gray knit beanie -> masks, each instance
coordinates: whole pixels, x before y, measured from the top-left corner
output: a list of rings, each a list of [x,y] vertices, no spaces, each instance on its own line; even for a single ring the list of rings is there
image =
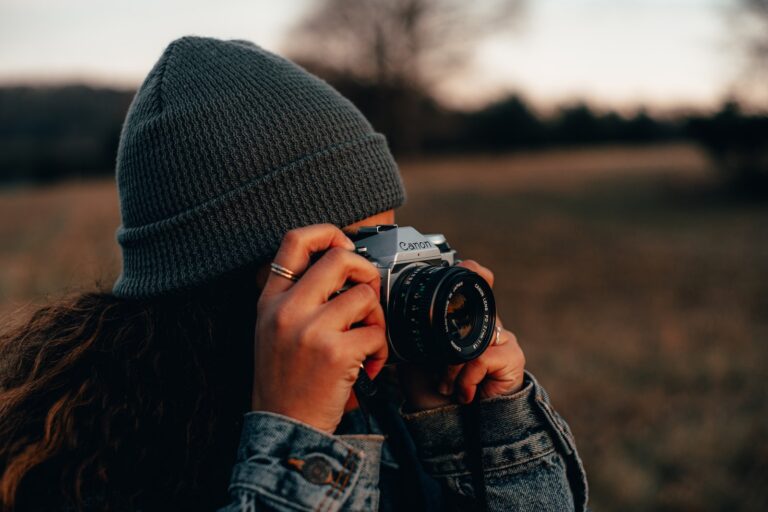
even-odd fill
[[[375,132],[362,114],[330,85],[291,62],[246,41],[185,37],[170,43],[135,95],[121,132],[116,169],[122,221],[116,235],[123,254],[123,269],[112,290],[118,297],[147,297],[194,286],[246,264],[266,262],[274,256],[286,231],[315,223],[331,223],[341,227],[403,204],[407,198],[401,178],[383,135]]]

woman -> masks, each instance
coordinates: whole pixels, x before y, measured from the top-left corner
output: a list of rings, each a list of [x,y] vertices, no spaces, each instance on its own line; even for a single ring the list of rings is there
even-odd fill
[[[501,328],[493,346],[471,363],[436,370],[404,365],[381,372],[387,355],[378,273],[369,261],[354,253],[348,236],[359,226],[394,223],[394,210],[406,200],[403,184],[385,141],[352,105],[327,84],[288,61],[248,43],[187,36],[170,44],[135,95],[123,128],[116,164],[122,221],[117,237],[123,252],[123,270],[111,291],[89,293],[40,309],[23,325],[6,331],[0,342],[0,499],[3,510],[349,510],[468,509],[484,505],[490,510],[585,510],[586,480],[568,425],[551,409],[545,392],[524,368],[524,357],[512,333]],[[361,364],[381,388],[375,414],[364,416],[351,392]],[[461,263],[494,284],[492,272],[469,259]],[[357,284],[331,301],[328,296],[349,279]],[[479,423],[461,421],[469,406]],[[273,272],[272,262],[298,277]]]

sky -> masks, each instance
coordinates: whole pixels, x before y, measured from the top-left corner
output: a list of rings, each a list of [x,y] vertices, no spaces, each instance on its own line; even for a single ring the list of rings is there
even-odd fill
[[[455,107],[472,107],[513,91],[542,107],[585,99],[600,107],[627,109],[643,106],[653,109],[692,108],[713,109],[731,89],[738,71],[724,11],[732,0],[531,0],[520,28],[493,34],[480,44],[468,72],[445,79],[438,89],[441,99]],[[117,2],[109,0],[0,0],[0,83],[81,81],[100,85],[137,87],[169,41],[184,34],[247,39],[280,54],[291,28],[318,0],[134,0]]]

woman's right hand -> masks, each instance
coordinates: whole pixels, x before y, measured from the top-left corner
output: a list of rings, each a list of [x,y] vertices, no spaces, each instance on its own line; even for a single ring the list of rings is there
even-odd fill
[[[388,355],[384,314],[380,302],[380,276],[375,266],[363,257],[353,252],[354,244],[340,229],[331,224],[319,224],[295,229],[287,232],[273,261],[301,275],[297,283],[270,272],[258,302],[255,335],[252,409],[280,413],[332,434],[340,421],[362,363],[370,377],[374,378],[384,365]],[[348,280],[358,283],[334,298],[332,294]],[[310,266],[310,255],[326,251],[315,263]],[[351,329],[356,322],[363,325]]]

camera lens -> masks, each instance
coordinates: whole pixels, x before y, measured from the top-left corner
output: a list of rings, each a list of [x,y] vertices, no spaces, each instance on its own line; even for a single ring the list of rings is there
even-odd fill
[[[490,286],[481,276],[463,267],[426,265],[422,264],[405,269],[391,288],[387,321],[391,351],[394,359],[413,362],[429,362],[456,364],[476,358],[487,348],[493,338],[496,316],[494,299]]]

